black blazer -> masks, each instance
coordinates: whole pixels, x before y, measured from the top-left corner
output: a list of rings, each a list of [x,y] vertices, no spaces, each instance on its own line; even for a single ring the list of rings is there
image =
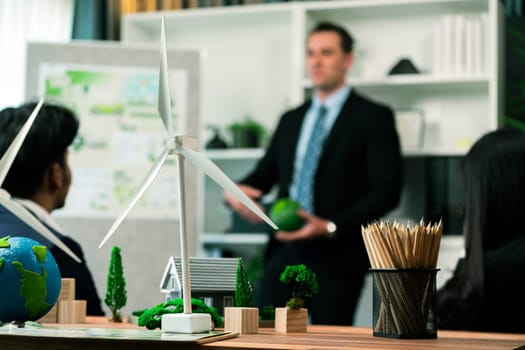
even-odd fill
[[[300,243],[307,251],[316,252],[321,251],[359,263],[359,270],[364,271],[369,265],[362,239],[360,226],[378,218],[397,205],[402,185],[402,162],[398,137],[394,123],[392,110],[386,106],[373,102],[352,90],[326,139],[315,177],[314,202],[314,211],[316,215],[333,221],[338,227],[336,240],[318,239]],[[265,156],[260,160],[254,171],[240,182],[268,192],[274,185],[278,185],[278,197],[287,197],[293,174],[293,165],[301,127],[305,114],[311,103],[310,100],[301,106],[284,114],[280,120]],[[268,252],[281,244],[271,239]]]
[[[521,235],[499,247],[485,252],[483,257],[485,274],[483,292],[484,296],[481,304],[472,298],[465,297],[466,287],[458,287],[452,277],[437,293],[437,307],[438,325],[440,329],[456,329],[475,331],[525,333],[525,277],[525,235]],[[458,278],[459,272],[463,267],[464,259],[460,259],[458,263],[453,277]]]

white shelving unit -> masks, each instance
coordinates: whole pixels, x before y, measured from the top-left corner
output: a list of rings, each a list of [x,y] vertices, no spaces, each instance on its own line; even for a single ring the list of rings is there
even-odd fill
[[[180,48],[194,48],[205,49],[202,98],[203,126],[212,124],[221,128],[248,115],[261,122],[271,133],[283,111],[302,102],[311,84],[307,78],[304,62],[306,35],[317,22],[326,20],[338,23],[346,27],[355,38],[355,63],[347,79],[353,87],[374,99],[388,104],[395,109],[417,109],[424,112],[424,141],[421,148],[402,151],[406,157],[440,156],[459,156],[464,154],[471,143],[485,133],[499,127],[502,106],[500,102],[502,61],[501,33],[502,17],[499,0],[345,0],[278,3],[184,10],[159,13],[143,13],[124,16],[122,24],[122,40],[126,43],[158,43],[161,14],[165,16],[168,45]],[[487,31],[484,42],[486,61],[486,71],[477,74],[443,75],[433,70],[434,52],[434,27],[445,15],[473,17],[483,14],[487,17]],[[234,179],[244,176],[264,152],[260,149],[250,150],[209,150],[208,155]],[[204,232],[222,232],[229,227],[230,213],[222,204],[221,191],[205,179]],[[399,59],[409,57],[422,74],[388,76],[388,71]],[[407,209],[418,207],[422,203],[411,204],[423,187],[415,175],[411,197],[402,200],[402,206]],[[201,237],[202,244],[220,244],[215,235],[205,234]],[[250,240],[247,235],[239,235],[223,244],[241,244]]]

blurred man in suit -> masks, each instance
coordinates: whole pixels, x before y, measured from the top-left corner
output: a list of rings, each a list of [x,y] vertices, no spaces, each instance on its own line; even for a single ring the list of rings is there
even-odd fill
[[[305,220],[304,226],[293,232],[280,231],[272,234],[266,250],[263,275],[256,293],[257,305],[283,306],[291,294],[278,279],[286,265],[306,264],[318,275],[319,294],[314,297],[308,307],[313,324],[352,325],[353,316],[368,266],[368,261],[359,226],[379,217],[397,205],[402,187],[402,159],[392,111],[389,107],[369,100],[345,83],[345,76],[353,62],[353,39],[345,29],[332,23],[319,23],[308,35],[306,65],[314,90],[313,96],[300,106],[285,113],[281,118],[265,155],[250,174],[239,182],[239,188],[255,201],[277,185],[279,198],[290,197],[300,202],[302,207],[298,214]],[[244,205],[225,191],[224,200],[231,208],[251,222],[260,222]]]

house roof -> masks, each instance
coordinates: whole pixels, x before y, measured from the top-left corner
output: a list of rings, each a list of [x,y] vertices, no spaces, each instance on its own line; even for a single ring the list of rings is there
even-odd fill
[[[223,292],[230,291],[234,292],[236,288],[236,276],[238,264],[241,258],[204,258],[190,257],[190,268],[191,292]],[[178,281],[180,287],[182,284],[182,280],[181,257],[172,257],[175,263]],[[170,273],[169,262],[161,283],[161,289],[165,288],[162,283],[169,280],[168,275]]]

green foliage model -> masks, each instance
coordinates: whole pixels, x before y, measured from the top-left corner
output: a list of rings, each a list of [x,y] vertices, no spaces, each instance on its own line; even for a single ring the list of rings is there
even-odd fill
[[[235,302],[235,306],[240,307],[254,307],[254,294],[253,287],[248,277],[247,272],[244,266],[242,259],[239,259],[237,268],[236,277]]]
[[[126,284],[123,273],[123,269],[121,255],[121,251],[119,247],[115,246],[112,249],[107,280],[107,288],[106,295],[104,300],[105,304],[109,307],[112,313],[112,322],[122,322],[121,316],[119,310],[126,305],[127,299],[127,295],[125,287]]]
[[[297,265],[287,265],[280,277],[280,281],[290,288],[292,292],[292,297],[287,301],[286,306],[293,309],[298,309],[304,307],[305,301],[307,298],[311,298],[314,294],[318,293],[318,286],[317,277],[315,273],[303,264]]]
[[[160,304],[152,308],[143,310],[135,311],[132,314],[139,317],[138,322],[138,326],[144,326],[149,329],[161,328],[161,319],[163,314],[182,313],[183,311],[183,298],[176,298]],[[215,308],[208,306],[201,300],[192,298],[191,301],[193,313],[209,313],[216,327],[221,327],[223,322],[221,317]]]

